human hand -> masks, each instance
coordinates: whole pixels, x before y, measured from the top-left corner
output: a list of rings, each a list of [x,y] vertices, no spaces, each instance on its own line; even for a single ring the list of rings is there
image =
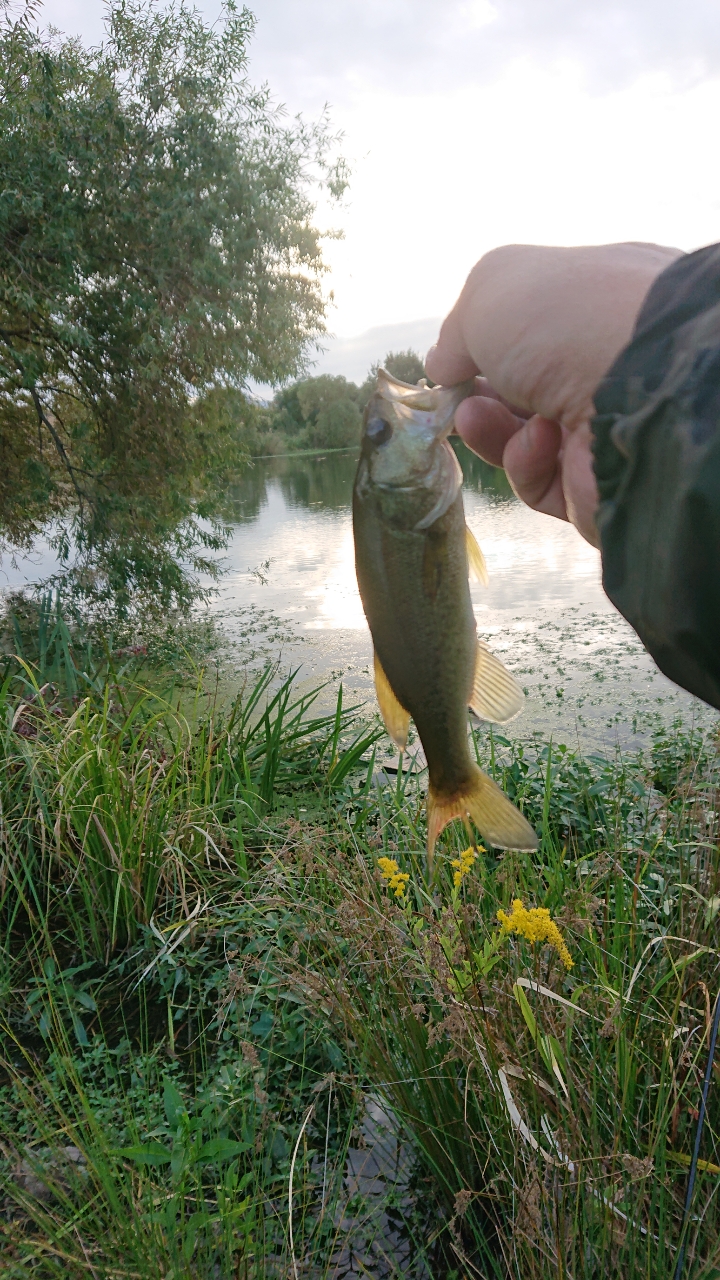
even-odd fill
[[[489,252],[475,265],[426,360],[426,372],[433,381],[451,385],[478,373],[476,394],[462,402],[455,415],[456,430],[468,446],[487,461],[504,468],[517,495],[534,509],[572,522],[590,543],[599,545],[594,519],[598,498],[592,463],[590,422],[594,389],[631,336],[639,310],[653,281],[682,251],[650,244],[627,243],[574,248],[510,245]]]

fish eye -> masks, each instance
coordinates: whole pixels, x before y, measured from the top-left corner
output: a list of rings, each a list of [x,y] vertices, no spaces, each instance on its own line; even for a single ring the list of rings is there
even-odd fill
[[[365,432],[366,437],[376,446],[382,445],[388,441],[392,434],[392,428],[385,420],[378,416],[374,416],[369,419],[366,425]]]

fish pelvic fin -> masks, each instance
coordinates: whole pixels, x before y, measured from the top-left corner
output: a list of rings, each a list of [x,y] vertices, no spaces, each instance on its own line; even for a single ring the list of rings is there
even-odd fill
[[[469,703],[470,709],[481,719],[495,723],[504,724],[513,718],[522,710],[524,703],[524,693],[515,679],[483,641],[478,641],[473,688]]]
[[[465,531],[469,576],[487,587],[489,581],[485,558],[477,541],[470,528],[466,524]]]
[[[501,848],[524,851],[534,851],[538,845],[537,836],[525,818],[504,794],[497,784],[473,763],[471,777],[465,786],[450,795],[440,794],[430,784],[427,801],[428,824],[427,841],[428,864],[432,865],[435,844],[440,833],[449,822],[458,817],[470,817],[488,844]]]
[[[396,747],[401,751],[405,751],[411,715],[401,705],[393,691],[376,653],[374,651],[374,674],[376,693],[380,711],[388,734]]]

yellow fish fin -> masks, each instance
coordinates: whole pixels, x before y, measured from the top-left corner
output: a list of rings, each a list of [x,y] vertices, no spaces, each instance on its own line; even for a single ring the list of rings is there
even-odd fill
[[[381,714],[388,734],[395,745],[401,752],[406,749],[409,724],[411,719],[410,715],[400,704],[391,687],[375,651],[374,656],[374,673],[376,693]]]
[[[438,794],[430,784],[427,801],[428,821],[427,846],[428,861],[431,865],[435,843],[443,828],[455,818],[469,815],[488,844],[502,848],[534,852],[538,845],[536,834],[522,814],[508,799],[494,782],[472,763],[472,775],[466,786],[451,795]]]
[[[499,659],[494,655],[483,641],[478,641],[473,689],[469,703],[470,709],[481,719],[501,724],[506,723],[520,712],[524,704],[524,695],[521,688]]]
[[[465,529],[466,547],[469,571],[469,576],[487,587],[489,581],[485,559],[482,551],[470,528],[466,524]]]

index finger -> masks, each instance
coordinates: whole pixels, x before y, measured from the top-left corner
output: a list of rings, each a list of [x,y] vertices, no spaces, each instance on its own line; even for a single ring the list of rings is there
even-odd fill
[[[453,385],[467,379],[480,372],[466,345],[458,310],[457,304],[443,322],[437,343],[428,351],[425,362],[426,373],[432,381],[446,385]]]

